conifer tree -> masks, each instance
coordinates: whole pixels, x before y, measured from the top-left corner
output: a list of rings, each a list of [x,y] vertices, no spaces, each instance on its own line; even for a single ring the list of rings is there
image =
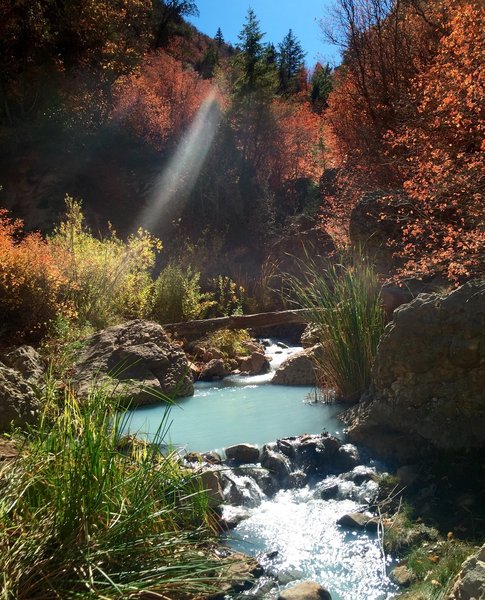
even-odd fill
[[[278,65],[278,69],[280,81],[280,91],[284,93],[293,93],[299,91],[299,74],[304,65],[304,60],[305,54],[299,41],[290,29],[288,33],[279,45]]]
[[[218,47],[220,48],[224,43],[224,38],[220,27],[218,27],[217,31],[214,38]]]
[[[331,66],[327,63],[324,67],[319,63],[317,63],[311,78],[311,84],[310,97],[314,111],[320,114],[327,106],[327,100],[333,85],[333,76]]]

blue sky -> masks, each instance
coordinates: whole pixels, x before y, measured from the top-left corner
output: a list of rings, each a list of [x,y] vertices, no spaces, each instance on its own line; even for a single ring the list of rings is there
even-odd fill
[[[272,42],[277,46],[288,32],[290,28],[300,41],[305,52],[307,65],[311,68],[318,60],[336,65],[339,61],[339,53],[337,48],[329,45],[324,41],[318,21],[324,17],[333,0],[197,0],[197,4],[200,14],[198,18],[193,17],[189,19],[199,30],[211,37],[215,35],[217,28],[221,28],[225,40],[235,45],[238,40],[237,36],[243,25],[249,7],[253,8],[260,22],[261,30],[267,34],[263,41]]]

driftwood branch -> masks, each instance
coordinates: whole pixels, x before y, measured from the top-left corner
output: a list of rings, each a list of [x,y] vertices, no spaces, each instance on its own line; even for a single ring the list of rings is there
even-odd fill
[[[163,326],[166,331],[178,337],[189,339],[195,339],[220,329],[255,329],[259,330],[267,328],[288,325],[304,325],[308,323],[310,312],[306,309],[299,309],[295,310],[291,310],[244,315],[238,315],[200,320],[195,320],[171,324],[164,324]]]

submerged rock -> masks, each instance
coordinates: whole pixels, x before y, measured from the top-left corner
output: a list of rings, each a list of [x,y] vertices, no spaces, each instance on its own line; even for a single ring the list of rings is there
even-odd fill
[[[164,395],[173,398],[194,395],[193,380],[187,359],[183,351],[169,339],[163,328],[156,323],[140,320],[136,320],[110,327],[95,334],[86,340],[85,348],[75,365],[73,379],[76,389],[81,396],[86,396],[94,386],[111,394],[118,396],[135,405],[161,403]]]
[[[349,425],[349,436],[351,440],[365,445],[386,458],[394,458],[401,462],[420,458],[426,453],[447,450],[453,451],[485,449],[485,282],[470,282],[447,295],[421,294],[409,304],[404,304],[394,311],[394,320],[387,326],[379,345],[373,369],[370,395],[343,416]]]

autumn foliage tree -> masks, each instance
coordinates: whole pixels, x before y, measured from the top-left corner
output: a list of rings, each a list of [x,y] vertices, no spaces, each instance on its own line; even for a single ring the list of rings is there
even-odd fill
[[[23,234],[21,221],[9,218],[5,209],[0,209],[0,334],[7,339],[14,338],[37,342],[45,335],[54,320],[60,315],[69,316],[73,314],[73,306],[65,300],[64,293],[67,280],[57,266],[52,250],[39,234]]]
[[[485,273],[485,209],[483,193],[485,188],[485,150],[483,110],[485,98],[485,74],[483,68],[483,58],[485,54],[485,40],[483,36],[484,10],[479,4],[465,2],[457,5],[449,3],[448,33],[442,37],[433,63],[414,80],[414,91],[410,97],[412,113],[405,124],[388,135],[392,153],[402,157],[399,163],[405,189],[414,202],[416,218],[406,225],[404,232],[406,244],[402,252],[408,260],[406,271],[413,273],[441,272],[453,281]]]
[[[171,140],[182,133],[204,100],[213,89],[210,82],[201,78],[195,71],[184,68],[181,62],[162,51],[147,56],[139,68],[132,73],[119,79],[113,89],[115,101],[112,117],[116,122],[124,124],[136,135],[146,140],[156,148],[161,149]]]
[[[407,261],[404,275],[440,274],[455,282],[478,273],[483,267],[483,181],[483,105],[484,101],[483,58],[483,7],[474,0],[466,0],[423,3],[417,0],[407,3],[382,1],[339,0],[337,27],[344,50],[344,63],[337,70],[326,116],[332,132],[327,139],[340,166],[340,190],[335,202],[349,212],[361,193],[369,189],[406,190],[412,207],[403,222],[402,238],[394,244],[394,250]]]
[[[75,90],[80,97],[90,92],[103,105],[103,97],[109,94],[109,87],[118,76],[129,71],[146,50],[152,35],[152,0],[95,0],[88,2],[81,0],[60,1],[54,0],[41,0],[37,2],[0,2],[0,117],[10,124],[28,118],[32,119],[44,110],[52,113],[66,97],[73,96]],[[86,100],[85,96],[76,106],[82,106]]]

